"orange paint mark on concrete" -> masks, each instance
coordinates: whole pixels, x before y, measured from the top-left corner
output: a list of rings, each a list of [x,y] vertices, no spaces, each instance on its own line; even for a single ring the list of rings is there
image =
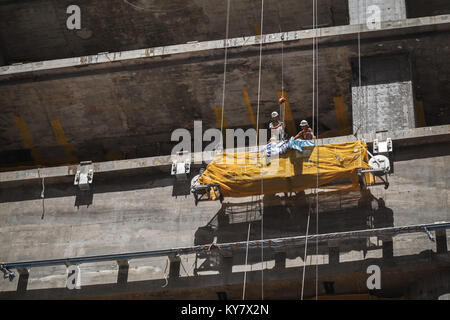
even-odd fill
[[[217,126],[220,129],[222,126],[222,107],[217,106],[215,107],[214,108],[214,113],[216,118]],[[226,119],[224,114],[223,119],[223,129],[225,129],[228,127]]]
[[[251,104],[248,93],[248,91],[244,88],[242,91],[248,114],[250,122],[255,130],[256,128],[256,122]]]
[[[347,132],[348,128],[352,127],[351,126],[348,120],[347,112],[347,108],[345,104],[344,97],[340,96],[333,98],[334,105],[335,107],[335,111],[339,129],[342,133]]]
[[[256,36],[257,35],[261,35],[260,28],[258,22],[254,21],[253,23]]]
[[[122,152],[110,152],[105,155],[105,159],[109,161],[120,160],[124,159],[123,158],[123,156]]]
[[[53,129],[53,131],[57,140],[58,144],[63,147],[66,155],[69,161],[79,162],[77,158],[74,154],[72,145],[68,142],[61,124],[59,120],[51,120],[50,122]]]
[[[42,161],[42,157],[40,151],[37,147],[35,147],[33,139],[28,129],[27,125],[25,121],[22,117],[14,116],[14,121],[18,129],[22,139],[24,146],[26,149],[30,149],[31,151],[32,156],[35,161],[40,162]]]
[[[423,102],[424,101],[416,100],[416,115],[417,123],[418,127],[425,127],[426,125],[425,115],[424,110],[424,106]]]

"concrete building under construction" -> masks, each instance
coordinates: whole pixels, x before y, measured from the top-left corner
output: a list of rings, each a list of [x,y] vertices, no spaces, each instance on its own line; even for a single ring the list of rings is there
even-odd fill
[[[0,299],[406,299],[445,299],[450,292],[449,214],[450,148],[450,2],[445,0],[169,0],[98,0],[92,1],[0,0],[0,268],[5,278],[0,283]],[[202,162],[195,159],[210,142],[195,143],[209,128],[245,130],[267,128],[273,111],[280,111],[287,137],[296,136],[301,119],[310,122],[317,139],[302,153],[307,159],[319,147],[362,141],[376,166],[388,156],[389,168],[377,177],[372,168],[358,171],[359,176],[372,173],[379,183],[343,189],[345,182],[337,181],[299,191],[287,186],[283,192],[195,201],[191,182],[220,150],[204,152]],[[191,151],[174,154],[173,132],[182,128],[192,136]],[[245,151],[263,148],[267,141],[259,140],[259,146],[245,145]],[[380,277],[372,288],[369,283],[379,269]],[[296,185],[289,177],[286,186]],[[224,147],[232,151],[229,140]]]

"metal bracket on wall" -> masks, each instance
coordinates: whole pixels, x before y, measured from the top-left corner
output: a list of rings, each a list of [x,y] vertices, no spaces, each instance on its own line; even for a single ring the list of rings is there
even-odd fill
[[[75,173],[74,185],[78,185],[81,191],[82,190],[89,190],[92,183],[93,182],[94,168],[92,161],[83,161],[85,162],[81,162],[77,168],[76,175]]]
[[[12,281],[16,275],[15,272],[12,271],[7,267],[3,264],[0,264],[0,271],[4,273],[4,279],[10,279],[8,280]]]
[[[182,151],[175,154],[177,155],[172,155],[172,162],[171,175],[175,176],[177,180],[183,181],[187,181],[187,177],[190,172],[191,164],[191,156],[190,152],[186,151]]]

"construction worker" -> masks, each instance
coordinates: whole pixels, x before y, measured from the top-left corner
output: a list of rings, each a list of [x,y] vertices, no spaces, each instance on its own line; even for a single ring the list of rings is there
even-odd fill
[[[301,129],[302,129],[294,138],[294,140],[300,139],[303,140],[310,140],[315,139],[315,137],[313,133],[311,128],[309,128],[309,125],[307,121],[306,120],[302,120],[300,124]]]
[[[285,124],[279,120],[279,116],[278,112],[274,111],[271,115],[272,119],[269,125],[271,139],[274,138],[278,141],[282,141],[284,138],[284,132]]]

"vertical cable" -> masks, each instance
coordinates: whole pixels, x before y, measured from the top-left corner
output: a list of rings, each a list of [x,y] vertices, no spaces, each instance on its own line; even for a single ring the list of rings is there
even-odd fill
[[[284,97],[284,35],[281,30],[281,25],[280,27],[280,33],[282,33],[281,38],[281,51],[282,65],[281,72],[282,70],[281,77],[281,97]],[[281,121],[285,126],[286,124],[284,123],[285,119],[285,114],[286,110],[285,106],[285,102],[284,101],[281,105],[280,103],[280,117]],[[283,137],[284,135],[284,128],[283,130]]]
[[[261,266],[261,300],[265,299],[264,298],[264,238],[264,192],[263,169],[263,165],[261,161],[261,199],[262,197],[261,206]],[[261,0],[261,16],[260,33],[261,35],[260,42],[259,71],[258,88],[258,96],[257,119],[257,133],[258,135],[257,140],[257,144],[259,145],[258,141],[259,137],[259,118],[261,91],[262,57],[263,32],[264,12],[264,0]]]
[[[316,54],[316,88],[316,130],[315,139],[316,139],[315,143],[317,150],[317,164],[316,187],[316,235],[318,234],[318,230],[319,218],[318,214],[319,206],[319,195],[318,191],[319,185],[319,160],[320,162],[319,153],[319,147],[317,142],[319,133],[319,45],[316,39],[315,55]],[[316,238],[316,279],[315,286],[316,300],[318,300],[318,238]],[[316,24],[315,28],[317,31],[318,19],[317,0],[315,0],[315,20]]]
[[[263,204],[264,198],[263,169],[263,165],[259,156],[259,150],[258,152],[259,144],[259,127],[260,129],[259,120],[260,111],[261,91],[262,65],[262,56],[263,34],[264,10],[264,0],[261,0],[261,12],[260,35],[259,62],[258,83],[257,111],[256,130],[256,138],[257,160],[259,159],[260,163],[261,183],[261,221],[261,299],[264,299],[264,242],[263,244],[264,236],[264,202]]]
[[[259,63],[258,84],[258,91],[257,112],[257,123],[256,121],[257,127],[257,137],[256,142],[257,140],[257,147],[259,144],[259,133],[258,135],[259,127],[259,115],[260,107],[261,87],[261,83],[262,63],[262,54],[263,34],[263,24],[264,4],[264,0],[261,0],[261,14],[260,35],[260,40],[259,59]]]
[[[41,184],[42,184],[42,188],[41,195],[40,194],[42,201],[42,211],[41,220],[44,219],[45,215],[45,177],[42,177]],[[38,170],[38,177],[41,178],[40,171],[39,167]]]
[[[361,106],[362,104],[361,100],[362,86],[361,64],[361,29],[362,23],[360,17],[360,13],[361,9],[359,5],[358,6],[358,31],[357,35],[358,49],[358,87],[357,96],[358,102],[357,104],[358,108],[358,112],[360,116],[358,129],[357,130],[357,135],[358,137],[359,130],[363,124],[364,122],[363,118],[363,114]],[[366,8],[366,1],[364,1],[364,8]]]
[[[242,300],[245,300],[246,284],[247,269],[248,261],[248,255],[249,241],[251,224],[249,221],[248,230],[247,239],[246,250],[245,265],[244,276],[243,291]]]
[[[315,57],[316,59],[315,52],[315,48],[316,36],[315,31],[316,33],[315,26],[316,23],[315,18],[315,0],[312,0],[312,11],[313,9],[312,16],[312,21],[313,19],[312,26],[313,30],[312,49],[312,53],[313,57],[312,66],[313,77],[312,82],[312,89],[313,93],[312,102],[312,131],[315,132],[315,80]]]
[[[305,275],[306,265],[307,255],[307,251],[308,237],[310,220],[311,208],[311,202],[309,199],[309,209],[308,213],[307,226],[305,238],[305,248],[303,262],[303,268],[302,281],[301,296],[301,300],[303,300],[304,296],[304,289]]]
[[[223,138],[224,134],[223,131],[224,117],[225,103],[226,81],[227,66],[228,54],[228,46],[229,28],[230,6],[230,0],[227,0],[227,10],[226,25],[225,46],[224,61],[223,82],[222,102],[221,123],[221,146],[222,150],[224,147],[224,143]]]

